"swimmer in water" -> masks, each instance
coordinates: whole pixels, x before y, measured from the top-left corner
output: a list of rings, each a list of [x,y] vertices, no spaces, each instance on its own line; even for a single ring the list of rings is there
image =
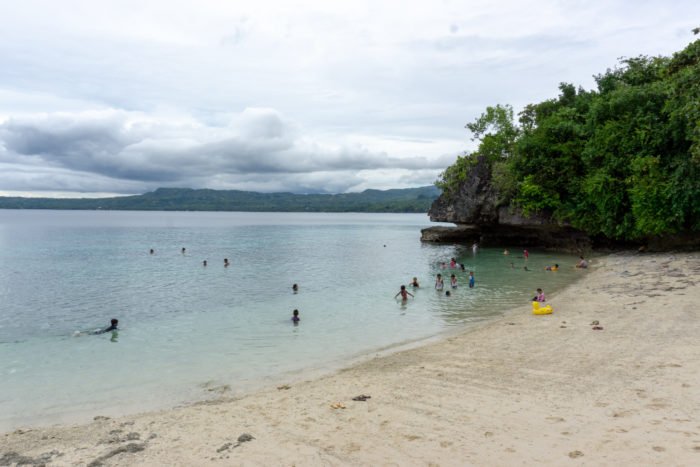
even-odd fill
[[[559,269],[559,265],[557,264],[553,265],[555,266],[549,266],[545,267],[545,270],[550,271],[557,271]]]
[[[105,328],[105,329],[94,332],[94,334],[101,334],[113,331],[118,331],[118,320],[116,319],[111,319],[111,323],[109,327]]]
[[[202,263],[205,268],[207,265],[207,260],[203,260],[203,261]]]
[[[450,261],[450,268],[456,268],[457,264],[456,260],[453,256]]]
[[[450,280],[451,286],[453,288],[457,288],[458,285],[456,277],[453,273]]]
[[[508,249],[506,249],[508,248],[504,249],[503,254],[504,255],[509,255],[510,253]]]
[[[444,282],[441,274],[437,274],[435,285],[435,289],[439,291],[442,291],[444,287]]]
[[[296,309],[293,310],[293,315],[291,319],[292,322],[296,325],[300,322],[299,311]]]
[[[397,298],[400,294],[402,301],[406,301],[408,300],[408,296],[414,297],[414,295],[407,291],[405,285],[401,285],[400,290],[395,296],[394,298]]]
[[[298,284],[294,283],[292,287],[293,293],[298,293]]]
[[[150,252],[149,252],[152,256],[154,253],[154,249],[150,249]]]
[[[229,265],[229,260],[226,258],[224,258],[224,267],[228,267]]]
[[[445,292],[445,296],[449,297],[450,295],[451,297],[451,294],[449,290]]]
[[[411,281],[410,285],[415,288],[419,288],[419,284],[417,278],[418,277],[413,277],[412,282]]]
[[[186,249],[184,246],[181,250],[181,253],[184,255],[186,253]]]

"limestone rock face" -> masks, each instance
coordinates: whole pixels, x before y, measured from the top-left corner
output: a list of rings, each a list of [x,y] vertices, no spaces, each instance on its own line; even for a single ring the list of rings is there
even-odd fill
[[[452,195],[443,194],[433,203],[428,213],[431,221],[455,223],[458,227],[433,227],[422,230],[422,240],[426,242],[469,242],[478,241],[484,246],[535,246],[572,251],[580,251],[590,248],[591,242],[587,235],[566,225],[555,222],[546,214],[525,216],[522,212],[509,206],[499,206],[499,193],[492,183],[491,168],[486,159],[480,158],[465,180]]]
[[[448,222],[467,225],[481,225],[496,224],[498,220],[498,209],[497,204],[498,194],[492,183],[491,170],[489,165],[484,158],[479,158],[478,162],[471,170],[466,181],[460,185],[456,193],[450,196],[444,194],[434,201],[428,213],[432,222]]]

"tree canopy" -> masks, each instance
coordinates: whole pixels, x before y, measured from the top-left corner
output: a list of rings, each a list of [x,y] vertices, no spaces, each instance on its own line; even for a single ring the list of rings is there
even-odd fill
[[[622,59],[618,66],[595,77],[596,89],[588,91],[568,83],[561,83],[558,97],[527,106],[520,112],[516,124],[511,106],[488,107],[480,117],[466,126],[480,143],[476,151],[463,155],[442,173],[436,184],[449,195],[454,193],[480,155],[491,163],[493,182],[501,195],[501,203],[520,208],[526,213],[544,213],[593,235],[599,235],[618,240],[628,240],[700,230],[700,39],[670,57],[641,57]]]

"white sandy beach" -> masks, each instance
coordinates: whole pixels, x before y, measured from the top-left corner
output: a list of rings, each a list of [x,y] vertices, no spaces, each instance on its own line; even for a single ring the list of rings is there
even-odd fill
[[[0,464],[97,465],[299,465],[484,465],[612,465],[700,465],[700,253],[630,254],[614,254],[594,261],[580,281],[549,299],[556,312],[548,316],[531,316],[529,302],[487,325],[417,348],[375,358],[323,378],[271,388],[236,399],[224,399],[174,409],[119,418],[97,417],[91,424],[50,428],[27,428],[0,435]],[[353,397],[364,394],[372,397],[365,401],[352,401]],[[604,329],[592,330],[594,320]]]

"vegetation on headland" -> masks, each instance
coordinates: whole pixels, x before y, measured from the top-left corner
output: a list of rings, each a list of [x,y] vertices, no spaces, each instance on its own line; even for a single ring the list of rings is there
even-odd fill
[[[454,196],[478,160],[486,160],[490,166],[493,183],[499,194],[499,203],[521,209],[526,214],[545,214],[557,221],[566,222],[590,235],[600,235],[617,240],[634,240],[647,237],[700,231],[700,39],[670,57],[640,57],[621,60],[620,65],[594,77],[598,88],[590,91],[562,82],[558,98],[526,106],[515,123],[512,106],[504,105],[489,107],[475,122],[465,125],[479,142],[478,150],[462,156],[442,173],[436,184],[448,197]]]
[[[86,199],[27,198],[23,197],[0,197],[0,209],[17,209],[118,210],[208,211],[313,212],[383,212],[406,213],[425,213],[441,192],[433,185],[419,188],[384,190],[366,190],[360,193],[328,194],[261,193],[248,191],[170,188],[160,188],[152,192],[141,195],[108,198]]]

